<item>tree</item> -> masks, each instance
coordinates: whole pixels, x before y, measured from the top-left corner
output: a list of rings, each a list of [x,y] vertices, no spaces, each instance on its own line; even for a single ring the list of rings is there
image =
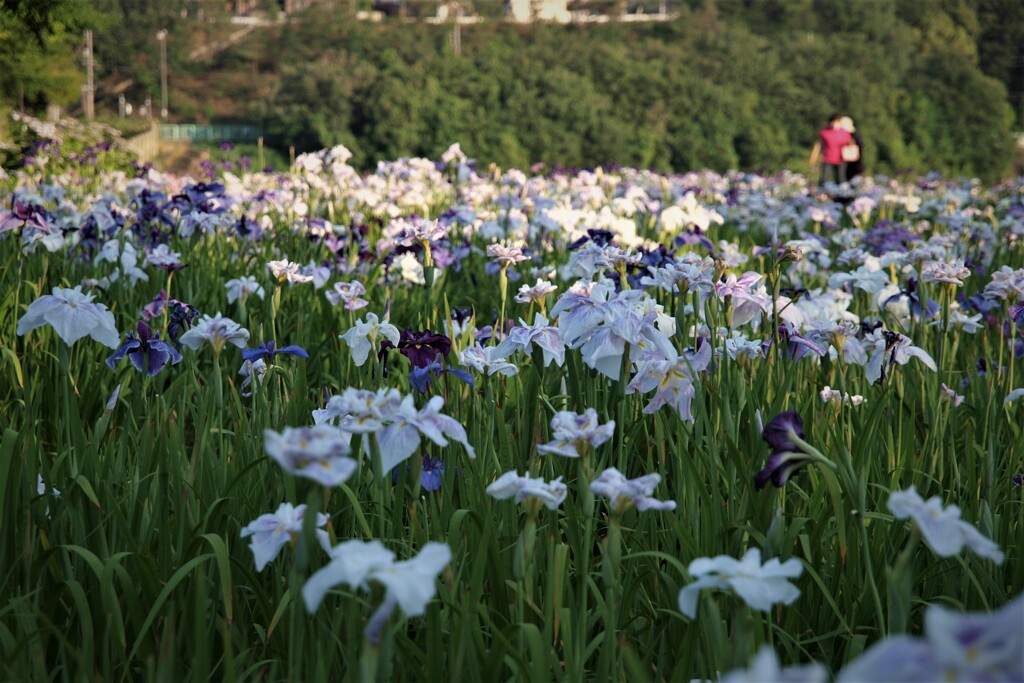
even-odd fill
[[[0,0],[0,102],[34,111],[43,111],[49,103],[67,105],[78,98],[83,77],[77,61],[82,29],[96,21],[99,16],[84,0]]]

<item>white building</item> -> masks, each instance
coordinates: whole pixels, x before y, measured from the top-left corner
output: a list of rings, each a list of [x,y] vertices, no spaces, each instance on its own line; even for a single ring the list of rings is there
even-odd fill
[[[568,0],[509,0],[509,14],[512,20],[521,23],[528,23],[535,20],[546,21],[556,21],[562,23],[567,23],[572,19],[568,8]]]

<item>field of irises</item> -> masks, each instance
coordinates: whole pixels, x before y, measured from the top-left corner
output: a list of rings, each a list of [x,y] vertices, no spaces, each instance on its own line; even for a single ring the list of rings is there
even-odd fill
[[[204,178],[183,178],[105,162],[106,148],[69,153],[56,142],[37,145],[21,169],[0,175],[0,675],[4,681],[500,681],[1024,681],[1024,450],[1021,446],[1024,386],[1024,183],[985,187],[971,181],[862,179],[850,187],[817,189],[800,175],[664,174],[620,168],[524,172],[477,168],[455,145],[439,160],[401,159],[359,175],[342,147],[298,157],[289,172],[252,172],[243,164],[210,165]]]

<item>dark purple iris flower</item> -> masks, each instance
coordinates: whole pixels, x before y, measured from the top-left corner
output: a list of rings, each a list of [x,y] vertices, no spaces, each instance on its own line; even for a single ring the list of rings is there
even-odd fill
[[[147,176],[149,172],[153,169],[153,165],[150,163],[140,163],[137,161],[133,161],[132,164],[135,173],[135,177],[140,178]]]
[[[72,249],[72,253],[81,256],[88,261],[100,247],[105,238],[109,238],[115,234],[123,227],[125,217],[118,215],[113,215],[108,210],[95,205],[94,208],[86,214],[82,223],[77,229],[79,241]],[[109,221],[109,227],[102,229],[96,215],[104,215]]]
[[[257,222],[245,215],[244,215],[233,225],[232,230],[240,237],[254,241],[261,239],[265,235],[265,231]]]
[[[193,322],[199,315],[200,311],[193,306],[172,298],[169,302],[171,312],[169,318],[167,332],[171,342],[178,346],[178,338],[181,332],[186,331],[190,328]]]
[[[136,210],[137,225],[145,225],[155,221],[161,222],[170,227],[174,225],[174,219],[165,211],[168,207],[164,193],[143,188],[133,203]]]
[[[461,325],[474,316],[474,310],[472,306],[468,307],[451,307],[450,314],[451,312],[451,319]]]
[[[1014,486],[1019,488],[1024,487],[1024,472],[1018,472],[1011,477],[1011,481]]]
[[[228,200],[225,195],[225,186],[217,182],[206,182],[200,181],[186,186],[181,193],[173,197],[168,206],[176,208],[182,211],[195,211],[206,213],[220,214],[227,210]]]
[[[200,162],[200,168],[208,178],[212,181],[216,178],[216,170],[214,166],[214,162],[210,160],[204,160]]]
[[[797,447],[790,438],[790,432],[795,433],[798,438],[803,439],[804,435],[802,428],[802,417],[795,410],[788,410],[780,413],[771,419],[763,428],[761,437],[769,444],[773,451],[796,450]]]
[[[649,275],[649,269],[665,266],[665,264],[676,262],[672,254],[665,245],[659,243],[655,249],[647,250],[641,248],[638,250],[641,255],[640,262],[636,264],[627,266],[627,280],[632,288],[637,289],[643,289],[641,282],[643,277]]]
[[[417,331],[407,328],[401,333],[397,349],[409,359],[413,366],[424,367],[428,365],[441,355],[447,358],[451,350],[452,343],[450,338],[444,334],[434,333],[429,330]],[[381,347],[388,343],[385,341]]]
[[[869,321],[867,320],[862,320],[859,325],[858,339],[862,339],[867,335],[884,326],[884,323],[880,320]]]
[[[755,487],[759,490],[763,489],[769,481],[777,488],[781,488],[798,468],[812,461],[791,439],[791,432],[802,440],[804,436],[802,429],[802,418],[796,411],[788,410],[778,414],[763,427],[762,437],[772,449],[764,468],[755,475]]]
[[[642,255],[640,265],[644,267],[645,273],[648,266],[660,267],[665,266],[666,264],[675,262],[672,252],[663,244],[658,244],[657,248],[649,250],[643,249],[639,249]]]
[[[981,377],[985,377],[990,371],[998,375],[1001,369],[999,365],[996,361],[991,361],[984,357],[979,357],[976,363],[976,374]]]
[[[171,231],[175,229],[175,220],[168,212],[170,205],[163,193],[145,188],[140,192],[132,203],[136,219],[131,229],[143,244],[149,246],[167,242]]]
[[[307,231],[310,239],[315,240],[324,239],[328,236],[333,234],[333,227],[327,220],[322,217],[311,217],[306,219]]]
[[[431,492],[439,490],[442,486],[446,467],[444,462],[437,458],[424,454],[422,460],[422,467],[420,481],[421,487],[424,491]],[[397,466],[392,471],[392,483],[397,484],[399,471]],[[410,465],[406,462],[406,469],[409,470]]]
[[[605,247],[611,244],[614,238],[614,233],[608,230],[597,228],[592,228],[587,230],[587,235],[581,237],[569,244],[567,248],[573,250],[580,248],[589,241],[593,241],[598,246]]]
[[[286,354],[296,356],[305,359],[309,358],[308,352],[296,345],[290,345],[277,349],[274,339],[269,342],[263,343],[256,349],[243,349],[242,354],[243,361],[254,362],[260,358],[269,363],[277,354]]]
[[[154,376],[160,372],[169,361],[173,366],[182,360],[182,356],[173,346],[159,339],[159,334],[153,332],[146,323],[139,321],[136,326],[137,338],[131,330],[126,334],[126,340],[111,356],[106,359],[106,363],[111,369],[115,368],[116,362],[127,355],[135,367],[141,372],[145,372],[150,376]]]

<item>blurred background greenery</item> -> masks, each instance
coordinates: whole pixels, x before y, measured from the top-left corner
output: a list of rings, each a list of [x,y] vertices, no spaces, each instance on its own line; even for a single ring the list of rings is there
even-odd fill
[[[186,0],[0,0],[0,115],[15,108],[41,114],[50,103],[80,114],[82,30],[93,29],[98,114],[116,118],[119,95],[137,104],[160,99],[159,30],[168,30],[169,119],[189,123],[252,123],[260,126],[273,159],[342,143],[354,152],[353,164],[365,170],[378,159],[415,155],[435,157],[456,140],[478,163],[525,167],[540,162],[575,167],[620,164],[666,171],[698,168],[807,171],[808,150],[829,113],[837,109],[853,116],[864,139],[864,153],[869,173],[938,172],[995,180],[1014,172],[1015,130],[1024,129],[1024,3],[1014,0],[687,0],[644,7],[632,3],[590,3],[592,12],[670,11],[671,21],[555,24],[499,22],[506,9],[499,1],[461,2],[460,13],[484,20],[460,26],[457,50],[452,22],[428,23],[425,18],[437,15],[438,2],[395,3],[399,15],[372,22],[355,18],[366,3],[322,1],[284,16],[277,3]]]

